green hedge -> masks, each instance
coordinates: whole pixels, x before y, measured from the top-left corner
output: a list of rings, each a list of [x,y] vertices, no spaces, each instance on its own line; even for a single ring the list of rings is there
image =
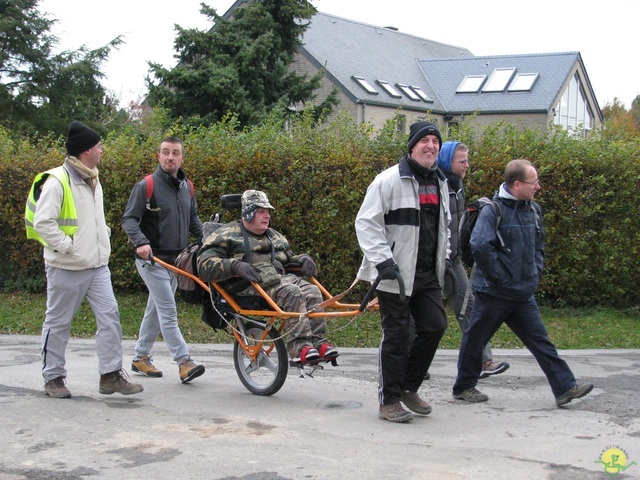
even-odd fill
[[[317,259],[322,283],[334,294],[350,286],[362,258],[352,224],[365,192],[376,173],[395,163],[406,150],[406,135],[399,135],[391,123],[376,133],[367,125],[356,126],[346,116],[317,128],[308,118],[295,121],[287,130],[277,118],[258,127],[239,131],[232,117],[210,128],[190,129],[178,124],[163,132],[151,126],[109,136],[103,140],[104,151],[100,174],[104,190],[107,221],[112,229],[112,270],[114,286],[121,292],[143,288],[133,265],[132,251],[119,223],[132,186],[158,165],[155,153],[159,140],[168,133],[183,137],[188,148],[184,168],[194,183],[203,221],[219,210],[220,195],[254,188],[266,191],[276,209],[271,224],[289,238],[294,252],[308,252]],[[547,235],[546,272],[538,294],[543,301],[554,304],[626,307],[640,305],[639,219],[630,209],[636,206],[640,184],[640,140],[622,142],[599,137],[577,140],[558,130],[548,134],[500,124],[476,133],[464,126],[449,138],[465,141],[470,147],[471,168],[466,182],[468,199],[493,193],[501,182],[505,163],[514,158],[530,158],[539,169],[542,189],[537,196],[543,210]],[[0,267],[0,284],[5,289],[37,291],[45,286],[41,250],[36,242],[25,242],[23,219],[24,203],[34,174],[62,163],[64,139],[16,139],[10,132],[0,129],[0,233],[4,242],[4,260]]]

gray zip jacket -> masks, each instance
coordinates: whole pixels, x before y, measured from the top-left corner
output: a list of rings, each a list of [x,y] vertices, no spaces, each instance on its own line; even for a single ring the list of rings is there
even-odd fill
[[[412,295],[419,239],[420,206],[418,193],[419,183],[414,177],[407,162],[407,158],[403,157],[399,163],[378,174],[369,186],[355,221],[356,234],[364,256],[357,278],[373,283],[379,274],[375,266],[392,257],[398,265],[404,282],[406,295]],[[440,192],[440,212],[438,226],[438,238],[447,241],[439,241],[436,257],[436,272],[439,283],[443,288],[446,263],[450,250],[448,225],[451,219],[449,211],[449,193],[446,180],[442,172],[438,170],[438,180]],[[399,294],[399,283],[395,280],[382,280],[377,288],[382,291]],[[391,217],[400,219],[391,223],[386,221]]]
[[[177,176],[179,183],[179,189],[175,186],[169,175],[158,166],[153,174],[154,180],[154,186],[153,197],[148,210],[146,203],[146,181],[143,179],[134,186],[124,213],[122,223],[123,228],[134,248],[149,244],[155,255],[161,259],[170,263],[174,262],[176,257],[188,244],[189,232],[200,241],[203,234],[203,226],[198,214],[198,207],[195,197],[191,196],[190,188],[183,170],[179,169]]]

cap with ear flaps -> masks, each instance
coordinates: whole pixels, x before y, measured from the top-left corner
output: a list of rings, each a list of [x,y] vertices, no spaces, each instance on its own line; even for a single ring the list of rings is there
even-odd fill
[[[256,190],[247,190],[242,195],[241,201],[242,209],[242,217],[246,222],[251,222],[258,208],[265,208],[275,210],[275,209],[271,204],[267,196],[264,192]]]
[[[70,126],[66,142],[67,153],[71,156],[77,157],[80,153],[84,152],[92,148],[100,142],[101,137],[97,132],[78,121],[73,121]]]

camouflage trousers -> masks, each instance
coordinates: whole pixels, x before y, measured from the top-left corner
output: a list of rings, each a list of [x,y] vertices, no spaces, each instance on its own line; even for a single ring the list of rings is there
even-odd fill
[[[266,292],[283,311],[305,313],[299,317],[292,317],[286,320],[285,329],[288,334],[286,339],[288,355],[293,359],[304,345],[310,345],[317,348],[326,341],[326,318],[310,318],[305,314],[318,306],[323,300],[321,292],[317,286],[293,274],[282,275],[279,284],[266,290]],[[238,296],[257,295],[256,290],[251,287],[237,294]]]

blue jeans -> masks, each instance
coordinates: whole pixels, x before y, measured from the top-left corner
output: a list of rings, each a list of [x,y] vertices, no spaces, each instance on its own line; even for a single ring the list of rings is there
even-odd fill
[[[482,352],[484,345],[488,342],[503,323],[507,324],[533,355],[546,376],[553,393],[556,397],[576,385],[575,377],[565,361],[559,357],[556,347],[550,341],[536,302],[533,296],[527,302],[515,302],[494,297],[483,293],[475,292],[475,297],[471,321],[468,329],[464,332],[461,342],[458,361],[458,374],[453,389],[453,394],[458,394],[477,385],[482,366]]]
[[[150,355],[154,342],[161,333],[173,359],[178,363],[189,356],[188,347],[179,328],[175,298],[175,294],[177,287],[177,278],[173,273],[161,266],[145,260],[136,259],[136,266],[141,277],[148,289],[149,295],[144,315],[140,326],[138,339],[135,348],[136,357]]]

